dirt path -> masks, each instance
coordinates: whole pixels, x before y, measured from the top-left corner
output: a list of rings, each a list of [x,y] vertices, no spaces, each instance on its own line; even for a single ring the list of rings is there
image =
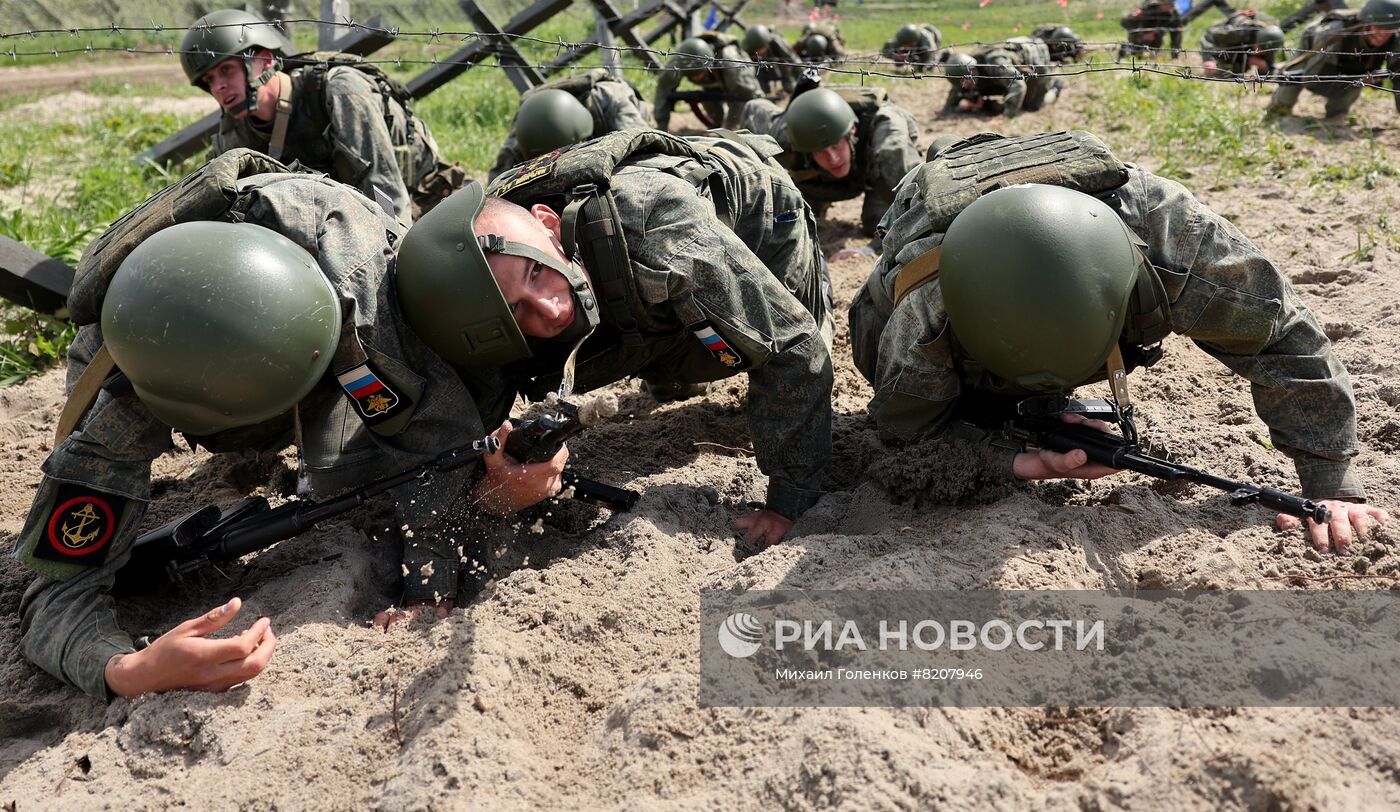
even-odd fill
[[[128,64],[115,64],[92,66],[84,68],[29,67],[0,69],[0,95],[58,88],[83,87],[98,79],[110,79],[126,81],[150,81],[168,79],[173,83],[184,82],[183,74],[177,62],[167,57],[157,57],[158,61],[133,61]]]

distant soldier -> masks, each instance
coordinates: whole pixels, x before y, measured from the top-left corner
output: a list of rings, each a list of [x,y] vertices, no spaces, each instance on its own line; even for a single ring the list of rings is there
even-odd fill
[[[893,199],[893,190],[905,175],[923,161],[916,143],[919,127],[913,115],[891,101],[883,87],[838,87],[815,89],[796,97],[784,112],[768,100],[753,100],[744,109],[743,128],[774,137],[785,150],[779,159],[820,220],[831,203],[864,195],[861,220],[864,235],[875,238],[876,226]],[[877,239],[870,248],[878,253],[879,244]]]
[[[1201,0],[1203,1],[1192,4],[1182,16],[1183,27],[1189,24],[1213,8],[1219,9],[1227,18],[1235,12],[1226,0]]]
[[[1280,24],[1281,31],[1287,32],[1311,19],[1315,15],[1326,13],[1333,10],[1342,10],[1347,8],[1345,0],[1314,0],[1284,19]]]
[[[1119,22],[1127,32],[1127,42],[1119,48],[1118,56],[1139,55],[1162,49],[1167,35],[1170,35],[1172,57],[1180,56],[1184,23],[1176,5],[1169,0],[1141,0],[1141,4],[1125,13]]]
[[[381,69],[349,54],[319,53],[301,59],[305,64],[284,73],[282,62],[296,52],[294,46],[270,24],[247,11],[227,10],[206,14],[185,32],[180,49],[181,64],[191,83],[213,95],[224,113],[213,142],[210,157],[241,147],[251,148],[284,162],[294,161],[352,186],[374,201],[379,190],[401,220],[411,222],[461,185],[466,176],[458,166],[444,163],[427,125],[411,113],[411,98],[402,84],[389,78]]]
[[[933,71],[933,66],[942,61],[947,52],[942,45],[943,39],[940,30],[931,24],[925,23],[920,24],[906,23],[897,30],[892,38],[885,43],[881,51],[881,56],[896,63],[900,72],[925,73]]]
[[[1200,203],[1180,184],[1119,161],[1089,132],[1058,132],[1007,138],[988,133],[953,144],[905,179],[884,222],[886,249],[848,312],[854,364],[874,389],[869,411],[882,440],[902,442],[949,436],[985,446],[985,477],[1027,480],[1102,477],[1115,470],[1089,461],[1085,452],[1024,447],[998,431],[1022,406],[1060,397],[1091,383],[1114,380],[1114,399],[1127,406],[1129,373],[1159,361],[1168,335],[1181,334],[1250,383],[1256,412],[1269,429],[1272,446],[1293,459],[1304,497],[1326,501],[1331,523],[1306,522],[1309,539],[1319,550],[1344,550],[1355,535],[1389,519],[1386,510],[1370,505],[1350,462],[1358,451],[1352,386],[1318,319],[1300,300],[1283,273],[1230,223]],[[1280,528],[1296,527],[1299,520],[1281,513],[1274,520]],[[1164,349],[1187,351],[1185,341]]]
[[[769,94],[774,83],[780,84],[783,91],[790,94],[801,75],[798,56],[782,36],[765,25],[754,25],[747,29],[742,40],[742,48],[756,64],[757,78],[765,94]]]
[[[1393,90],[1400,89],[1400,32],[1400,0],[1368,0],[1359,10],[1332,11],[1306,30],[1300,43],[1304,52],[1282,67],[1283,76],[1297,80],[1278,85],[1267,112],[1272,115],[1290,114],[1304,88],[1326,98],[1325,114],[1328,118],[1344,116],[1359,97],[1365,86],[1381,87],[1388,76]],[[1392,96],[1400,112],[1400,92]],[[1355,86],[1353,77],[1361,77],[1362,86]]]
[[[998,107],[996,97],[1000,97],[999,111],[1008,117],[1014,117],[1024,110],[1034,111],[1055,100],[1061,87],[1048,75],[1050,62],[1049,52],[1045,43],[1028,37],[1020,37],[980,49],[972,54],[951,54],[945,63],[948,81],[952,84],[943,109],[950,112],[959,110],[996,112]]]
[[[1078,61],[1084,58],[1087,52],[1082,39],[1068,26],[1048,24],[1039,26],[1031,32],[1031,37],[1045,42],[1049,51],[1051,62],[1058,64]]]
[[[817,19],[806,24],[792,47],[808,61],[813,61],[813,54],[821,53],[820,59],[830,62],[839,62],[845,58],[845,45],[844,38],[836,23],[828,19]],[[816,37],[822,37],[819,41],[821,48],[808,49],[808,41]]]
[[[606,69],[596,68],[549,82],[524,93],[510,134],[500,151],[495,165],[488,176],[492,179],[518,163],[557,148],[624,129],[647,129],[653,126],[650,111],[645,107],[637,90],[628,82],[613,77]]]
[[[707,127],[737,128],[744,104],[749,100],[763,95],[753,66],[749,62],[734,37],[714,32],[706,32],[682,42],[657,80],[654,116],[657,128],[667,130],[682,78],[686,78],[699,87],[705,97],[691,102],[692,108]]]
[[[1284,45],[1285,39],[1283,31],[1276,25],[1258,18],[1253,10],[1235,12],[1224,22],[1212,26],[1203,34],[1202,43],[1203,72],[1209,77],[1224,74],[1245,75],[1251,73],[1262,76],[1271,74],[1275,62]]]

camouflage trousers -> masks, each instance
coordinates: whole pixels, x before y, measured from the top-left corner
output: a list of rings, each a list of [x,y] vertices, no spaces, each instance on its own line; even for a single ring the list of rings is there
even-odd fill
[[[448,196],[464,186],[466,179],[465,173],[455,161],[451,164],[440,163],[422,177],[410,193],[413,206],[413,218],[415,222]]]
[[[1325,107],[1325,115],[1329,117],[1342,115],[1348,112],[1350,108],[1359,98],[1364,89],[1339,82],[1321,82],[1305,84],[1280,84],[1273,94],[1268,110],[1272,113],[1290,113],[1300,97],[1304,88],[1327,99]]]

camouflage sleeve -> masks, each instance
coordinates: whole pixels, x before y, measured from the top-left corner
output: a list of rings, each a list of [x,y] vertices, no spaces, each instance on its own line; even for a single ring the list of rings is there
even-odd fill
[[[766,98],[751,100],[744,104],[741,115],[740,128],[761,135],[768,135],[777,139],[781,126],[782,109]]]
[[[1009,118],[1020,114],[1027,89],[1027,83],[1023,77],[1009,82],[1003,97],[1003,114]]]
[[[96,698],[108,699],[104,667],[112,655],[134,651],[131,637],[116,624],[109,595],[118,570],[127,561],[150,496],[150,462],[171,446],[170,432],[130,392],[116,396],[104,390],[75,433],[57,446],[43,465],[44,476],[15,546],[15,556],[39,574],[19,602],[21,646],[25,656],[48,673]],[[98,327],[83,327],[69,352],[69,386],[75,381],[102,343]],[[85,535],[100,534],[88,541],[90,552],[66,562],[40,551],[46,545],[72,554]]]
[[[1364,490],[1350,469],[1350,460],[1358,453],[1355,408],[1349,377],[1313,313],[1302,303],[1280,271],[1231,224],[1199,202],[1180,184],[1134,169],[1121,194],[1130,226],[1149,244],[1149,256],[1163,280],[1171,306],[1172,329],[1193,339],[1200,347],[1250,382],[1256,412],[1269,428],[1273,445],[1294,460],[1304,496],[1311,498],[1364,498]]]
[[[885,42],[880,51],[881,57],[892,61],[895,59],[897,52],[897,47],[895,41],[891,39]]]
[[[493,180],[498,176],[523,161],[525,157],[520,149],[513,129],[500,149],[494,165],[488,174],[488,182]]]
[[[668,130],[671,113],[674,102],[671,96],[678,88],[682,78],[679,71],[667,69],[663,69],[658,74],[653,105],[653,115],[656,124],[656,128],[664,131]]]
[[[959,84],[955,82],[950,82],[950,88],[944,103],[944,111],[957,110],[961,97],[961,89]]]
[[[766,506],[791,518],[801,514],[820,497],[823,473],[831,454],[831,393],[833,377],[830,355],[813,315],[730,229],[724,226],[690,184],[666,174],[649,174],[651,193],[646,205],[644,242],[633,251],[633,262],[647,266],[647,276],[664,280],[665,290],[642,294],[648,298],[664,296],[691,330],[707,322],[725,339],[763,356],[749,368],[748,418],[758,465],[770,478]]]
[[[630,86],[622,82],[601,82],[593,88],[595,99],[602,114],[602,118],[613,131],[636,129],[650,129],[652,125],[647,113]],[[594,133],[595,138],[605,133]]]
[[[405,224],[412,221],[412,205],[399,163],[395,142],[385,118],[383,97],[367,78],[353,68],[331,69],[326,77],[325,98],[336,155],[337,175],[347,174],[337,179],[356,187],[370,199],[375,200],[374,189],[379,188],[392,202],[395,213]]]
[[[909,171],[923,163],[916,141],[918,132],[917,122],[905,110],[891,105],[880,111],[874,121],[871,134],[872,148],[872,172],[871,185],[877,185],[883,195],[890,196]]]
[[[732,64],[719,70],[725,92],[735,97],[726,101],[726,112],[723,125],[726,129],[738,129],[743,108],[748,100],[764,96],[754,68],[747,64]]]

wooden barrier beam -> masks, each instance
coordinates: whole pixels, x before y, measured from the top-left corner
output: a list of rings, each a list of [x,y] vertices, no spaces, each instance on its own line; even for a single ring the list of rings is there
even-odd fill
[[[477,40],[460,49],[442,62],[430,68],[409,81],[407,87],[414,98],[421,98],[436,90],[474,65],[496,54],[488,44]],[[516,15],[500,28],[502,33],[518,35],[526,33],[569,6],[573,0],[540,0]]]
[[[544,75],[534,67],[516,47],[513,41],[474,0],[459,0],[459,6],[464,11],[481,33],[480,39],[491,51],[503,66],[507,76],[520,94],[545,82]]]
[[[75,270],[62,261],[54,259],[6,237],[0,235],[0,296],[11,301],[40,312],[54,313],[64,308],[74,277]]]

